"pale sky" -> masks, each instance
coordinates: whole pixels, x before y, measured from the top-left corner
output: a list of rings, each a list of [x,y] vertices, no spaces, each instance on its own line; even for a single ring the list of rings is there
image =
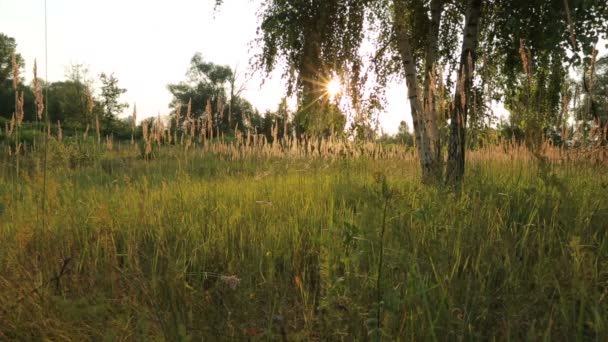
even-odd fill
[[[184,80],[190,59],[199,50],[206,60],[222,65],[237,66],[241,72],[249,71],[249,61],[255,50],[251,50],[251,43],[256,36],[258,0],[228,0],[215,15],[213,9],[215,0],[175,0],[171,1],[151,0],[47,0],[48,36],[48,77],[50,82],[64,79],[66,69],[71,63],[88,65],[92,77],[97,79],[100,72],[114,72],[119,80],[119,85],[127,90],[122,99],[132,105],[137,104],[138,118],[167,114],[171,95],[168,91],[166,85]],[[38,60],[39,73],[44,77],[44,0],[0,0],[0,32],[16,39],[18,52],[22,54],[26,62],[26,82],[31,81],[34,58]],[[262,75],[255,75],[248,83],[244,97],[262,112],[268,109],[275,110],[286,89],[280,77],[282,70],[278,70],[262,85]],[[381,115],[381,124],[384,132],[395,133],[401,119],[411,123],[404,84],[394,84],[387,90],[389,101],[386,112]],[[133,111],[131,106],[125,113]]]
[[[226,0],[218,13],[213,12],[215,0],[47,0],[48,34],[48,78],[50,82],[65,79],[66,68],[71,64],[83,64],[88,66],[92,77],[97,80],[100,72],[114,73],[119,80],[119,85],[127,90],[122,99],[132,105],[137,103],[138,119],[168,113],[171,96],[166,85],[184,80],[191,58],[195,52],[201,52],[206,60],[222,65],[237,66],[240,72],[249,71],[249,61],[255,50],[251,50],[251,43],[256,36],[257,16],[260,0]],[[0,0],[0,32],[16,39],[18,52],[22,54],[26,62],[26,82],[31,81],[34,58],[38,60],[39,73],[44,77],[44,0]],[[268,109],[275,110],[286,89],[280,77],[282,70],[276,70],[262,86],[262,75],[255,75],[247,84],[247,89],[243,96],[262,112]],[[406,120],[411,128],[411,119],[404,81],[391,84],[387,89],[388,105],[379,118],[383,132],[396,133],[400,120]],[[125,113],[133,111],[131,106]],[[499,112],[505,109],[495,108]]]

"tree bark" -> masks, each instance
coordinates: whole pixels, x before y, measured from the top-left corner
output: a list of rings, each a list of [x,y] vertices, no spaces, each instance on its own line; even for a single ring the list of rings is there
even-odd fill
[[[304,34],[303,49],[303,53],[298,66],[300,91],[300,110],[304,115],[304,129],[308,135],[317,136],[322,136],[327,118],[329,99],[326,95],[325,88],[325,84],[329,77],[328,71],[322,59],[322,33],[327,26],[327,13],[320,11],[316,11],[317,15],[310,18],[311,22],[306,25],[306,33]]]
[[[476,50],[478,42],[479,22],[481,15],[482,0],[468,0],[461,55],[453,104],[451,111],[450,134],[446,175],[446,183],[453,185],[459,185],[464,176],[465,166],[465,148],[466,126],[468,110],[468,105],[476,56]]]
[[[416,146],[418,151],[422,172],[422,182],[426,184],[433,183],[437,174],[437,170],[441,164],[435,159],[435,155],[432,151],[431,144],[427,127],[426,116],[419,97],[420,90],[418,85],[417,78],[416,64],[413,58],[412,49],[405,24],[406,20],[405,15],[405,11],[406,5],[404,0],[394,0],[394,9],[395,11],[394,24],[395,33],[397,38],[397,46],[401,59],[404,68],[408,95],[415,134]]]
[[[434,170],[434,174],[435,180],[439,182],[442,177],[443,166],[442,147],[441,138],[439,132],[439,118],[436,106],[434,83],[436,79],[435,69],[438,57],[438,51],[439,31],[443,9],[444,0],[431,0],[430,7],[431,15],[429,29],[427,36],[427,45],[425,51],[425,66],[423,95],[424,111],[426,115],[426,125],[428,132],[431,152],[435,163]]]

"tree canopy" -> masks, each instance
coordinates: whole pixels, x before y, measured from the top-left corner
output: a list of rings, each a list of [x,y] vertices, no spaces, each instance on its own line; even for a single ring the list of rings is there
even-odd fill
[[[450,116],[450,150],[447,170],[457,167],[458,179],[464,173],[465,133],[467,126],[480,127],[490,111],[486,104],[495,99],[504,100],[519,121],[530,125],[530,130],[538,130],[549,125],[557,126],[567,72],[569,65],[588,64],[593,42],[608,32],[608,5],[604,2],[591,0],[511,1],[388,0],[368,1],[333,0],[329,1],[267,0],[262,3],[259,15],[257,67],[268,73],[279,65],[283,65],[284,76],[288,82],[288,93],[297,92],[301,105],[296,118],[312,127],[316,121],[329,122],[330,103],[324,100],[322,87],[334,73],[353,79],[355,88],[365,81],[362,70],[363,60],[361,45],[367,38],[376,42],[376,51],[370,59],[378,84],[376,97],[382,99],[382,90],[393,75],[405,76],[408,86],[408,98],[414,123],[414,129],[424,174],[438,173],[443,163],[441,154],[447,121],[441,118]],[[359,92],[351,92],[351,98],[357,101]]]
[[[413,120],[414,139],[425,182],[436,182],[444,178],[459,181],[464,173],[464,162],[468,136],[480,134],[492,123],[491,101],[502,101],[510,112],[511,129],[523,131],[525,139],[538,141],[541,134],[564,127],[570,99],[586,93],[582,108],[601,123],[606,116],[605,58],[594,62],[593,52],[597,42],[608,35],[608,2],[593,0],[519,0],[509,1],[487,0],[263,0],[258,11],[257,52],[252,61],[253,69],[267,75],[280,68],[287,83],[286,95],[296,95],[298,102],[296,110],[285,117],[283,107],[262,115],[242,96],[243,82],[231,67],[206,61],[200,53],[193,55],[184,81],[167,86],[173,97],[170,105],[176,118],[181,107],[182,113],[176,126],[181,127],[186,119],[203,121],[216,132],[230,134],[235,127],[272,136],[277,126],[298,136],[320,136],[344,132],[348,113],[355,118],[352,131],[368,136],[371,124],[357,122],[361,118],[370,118],[371,109],[383,107],[387,83],[393,79],[405,80],[407,87],[403,100],[408,102]],[[86,67],[73,66],[66,80],[44,85],[51,96],[48,108],[50,119],[64,121],[73,127],[84,129],[92,124],[94,117],[101,116],[105,130],[110,131],[117,115],[127,106],[118,99],[124,92],[113,75],[102,73],[98,99],[89,100],[93,85],[86,77]],[[12,79],[23,71],[23,60],[16,50],[15,39],[2,34],[0,40],[0,116],[11,117],[17,96]],[[344,83],[344,95],[352,104],[347,111],[341,105],[340,98],[331,97],[326,87],[336,77]],[[585,89],[574,89],[568,78],[571,66],[583,70]],[[17,92],[24,95],[25,108],[34,107],[34,92],[19,80]],[[27,108],[26,120],[35,118]],[[375,48],[367,52],[368,43]],[[367,106],[361,106],[365,95]],[[216,7],[224,1],[215,0]]]
[[[167,86],[173,97],[170,106],[175,113],[179,106],[184,109],[181,119],[186,120],[185,112],[186,106],[190,103],[191,119],[203,119],[207,117],[208,109],[207,104],[210,104],[211,116],[213,127],[225,133],[231,131],[238,125],[242,130],[250,126],[251,117],[255,112],[253,106],[245,99],[240,96],[242,89],[237,83],[237,74],[228,66],[224,66],[205,61],[201,53],[197,53],[192,57],[187,74],[187,79],[176,84],[171,84]]]

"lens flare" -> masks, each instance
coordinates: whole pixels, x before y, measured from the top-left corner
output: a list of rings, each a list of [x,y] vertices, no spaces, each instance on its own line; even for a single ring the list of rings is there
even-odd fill
[[[327,92],[331,97],[335,97],[337,95],[341,92],[341,85],[338,79],[331,79],[333,80],[329,81],[326,87]]]

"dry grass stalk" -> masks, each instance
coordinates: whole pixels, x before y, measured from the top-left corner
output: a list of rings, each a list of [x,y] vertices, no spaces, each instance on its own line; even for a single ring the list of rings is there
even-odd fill
[[[202,118],[198,118],[198,120],[196,121],[198,133],[198,142],[202,144],[204,140],[204,133],[203,135],[204,129],[204,124]]]
[[[176,113],[176,126],[174,138],[174,141],[177,145],[177,134],[181,124],[181,107],[182,107],[181,103],[179,103],[177,104]]]
[[[99,117],[97,114],[95,117],[96,130],[97,136],[97,140],[98,144],[101,144],[101,135],[100,126]]]
[[[213,137],[213,127],[212,120],[213,122],[212,108],[211,101],[212,100],[208,99],[205,111],[206,113],[207,128],[209,135],[209,137],[212,141]]]
[[[17,119],[17,127],[21,127],[22,124],[24,119],[24,93],[22,90],[16,97],[17,103],[16,101],[17,111],[16,117]]]
[[[172,121],[170,120],[167,121],[167,125],[166,132],[165,130],[166,135],[165,139],[168,144],[171,144],[172,142],[171,127],[172,129]]]
[[[190,97],[187,107],[186,116],[186,120],[189,124],[191,120],[192,102],[191,98]]]
[[[37,118],[40,122],[42,120],[42,116],[44,109],[44,99],[41,87],[40,86],[38,79],[37,70],[37,62],[35,59],[34,64],[34,68],[33,70],[34,74],[34,78],[33,82],[34,90],[35,102],[37,109]]]
[[[87,124],[85,131],[83,134],[83,140],[87,140],[88,136],[89,128],[90,130],[90,126],[91,125]]]
[[[236,276],[232,275],[234,276],[221,276],[220,279],[223,283],[227,285],[232,289],[234,290],[239,284],[241,280]]]
[[[148,158],[152,151],[151,142],[149,131],[149,125],[147,120],[142,121],[142,134],[145,145],[145,149],[144,154],[146,159]]]
[[[196,121],[192,121],[190,124],[190,138],[194,138],[196,133]]]
[[[135,130],[137,117],[137,108],[135,103],[134,105],[134,109],[132,115],[131,122],[131,126],[132,130]]]
[[[7,134],[10,138],[11,137],[14,130],[16,124],[16,120],[15,113],[13,113],[10,122],[10,124],[7,130]]]
[[[192,102],[190,97],[187,107],[185,124],[183,128],[184,130],[184,134],[186,134],[187,135],[186,140],[186,149],[190,146],[191,142],[192,134],[192,130],[191,130],[193,125],[191,121],[191,116]]]
[[[221,134],[220,127],[223,120],[224,105],[222,97],[218,96],[217,101],[217,109],[218,113],[217,118],[218,121],[216,125],[216,135],[219,139]]]
[[[285,112],[284,122],[283,133],[283,138],[284,140],[288,138],[288,123],[289,117],[288,119],[288,114],[289,113]]]
[[[57,130],[58,128],[57,134],[57,138],[59,142],[62,142],[63,136],[63,134],[61,124],[59,120],[57,122]]]
[[[190,131],[191,122],[191,118],[192,102],[190,97],[187,107],[186,116],[186,123],[184,128],[186,133],[189,133]]]
[[[238,122],[235,126],[234,130],[234,134],[236,138],[237,144],[240,145],[241,143],[242,138],[238,128]]]
[[[143,139],[144,141],[148,141],[148,125],[149,125],[147,120],[144,120],[142,123],[142,133]]]
[[[522,59],[524,74],[525,72],[528,77],[528,81],[531,85],[532,81],[532,70],[531,57],[529,53],[525,47],[525,43],[523,39],[520,39],[520,46],[519,50],[521,61]]]
[[[133,112],[131,118],[131,129],[132,133],[131,138],[131,145],[135,145],[134,136],[136,126],[137,112],[137,108],[135,103],[134,106]]]
[[[217,106],[219,121],[221,122],[223,121],[225,105],[222,97],[220,96],[218,96],[217,101]]]
[[[106,147],[108,151],[112,151],[113,149],[113,137],[109,135],[106,135],[105,140]]]
[[[19,66],[17,62],[16,54],[13,52],[11,61],[13,70],[13,81],[12,79],[13,88],[15,92],[15,93],[17,97],[17,92],[19,81]]]
[[[200,123],[200,139],[201,143],[204,143],[206,141],[207,131],[206,126],[207,124],[206,117],[202,117]]]
[[[154,129],[155,141],[160,145],[164,136],[165,126],[159,114],[157,118],[154,123]]]

